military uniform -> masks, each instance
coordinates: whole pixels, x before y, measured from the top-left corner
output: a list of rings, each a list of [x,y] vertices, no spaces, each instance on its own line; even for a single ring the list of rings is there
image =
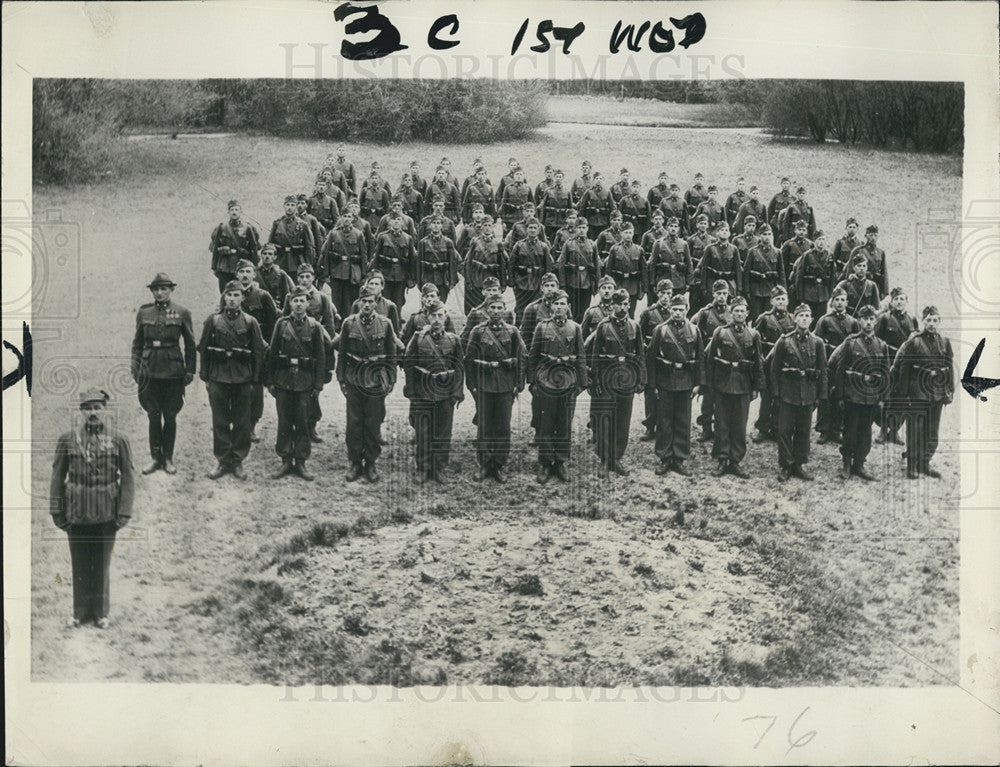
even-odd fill
[[[716,238],[706,232],[705,234],[696,231],[686,239],[693,269],[689,285],[689,314],[693,315],[706,301],[710,299],[710,295],[706,295],[699,279],[695,276],[701,273],[697,271],[707,249],[716,242]]]
[[[845,291],[848,298],[848,312],[856,317],[862,307],[868,306],[877,311],[880,305],[880,293],[875,283],[867,278],[859,279],[852,275],[838,283],[836,287]]]
[[[716,201],[709,199],[705,199],[697,206],[692,215],[692,219],[704,214],[708,218],[710,231],[714,231],[718,224],[722,222],[728,223],[726,217],[725,208]]]
[[[802,466],[809,461],[810,429],[813,408],[827,397],[827,356],[823,341],[814,334],[797,328],[779,339],[775,346],[771,367],[771,384],[779,400],[777,425],[779,464],[784,472],[800,471]]]
[[[131,449],[128,438],[102,423],[91,423],[84,420],[77,428],[60,436],[56,447],[49,493],[50,512],[55,526],[67,531],[72,565],[73,613],[75,624],[92,620],[102,622],[108,617],[110,603],[110,561],[117,531],[131,519],[134,499],[134,479]]]
[[[785,271],[780,252],[772,246],[765,246],[763,242],[759,243],[748,251],[742,266],[743,282],[740,293],[747,298],[749,309],[749,319],[752,321],[765,312],[768,307],[773,288],[778,286],[785,288]]]
[[[375,304],[375,313],[388,319],[392,325],[394,331],[398,336],[401,331],[401,320],[398,306],[392,301],[388,299],[383,295],[379,295],[376,299]],[[351,315],[359,313],[360,307],[360,300],[356,300],[352,306],[350,312]]]
[[[430,325],[430,320],[427,311],[422,308],[410,314],[400,333],[400,338],[404,345],[409,343],[412,338]],[[450,333],[456,332],[451,316],[446,314],[444,321],[444,330]]]
[[[529,219],[523,219],[514,223],[509,229],[503,241],[504,246],[508,252],[512,251],[514,246],[519,242],[527,238],[527,223]],[[539,230],[537,239],[549,246],[548,239],[543,228]]]
[[[628,473],[620,464],[627,447],[634,395],[644,389],[646,384],[646,367],[641,333],[637,323],[627,317],[609,316],[601,321],[585,342],[589,367],[592,421],[596,443],[596,451],[604,466],[622,473]],[[615,303],[625,304],[628,300],[619,288],[614,299]]]
[[[488,309],[488,302],[484,300],[480,305],[473,307],[467,315],[465,324],[460,335],[460,339],[463,349],[467,353],[469,336],[471,336],[472,330],[482,323],[489,321]],[[514,325],[515,319],[513,312],[509,309],[505,309],[502,319],[507,325]],[[446,317],[445,324],[446,330],[450,321],[450,317]],[[519,330],[519,334],[524,342],[523,331]]]
[[[728,196],[724,204],[724,213],[726,221],[735,228],[735,222],[742,206],[750,200],[749,196],[745,191],[737,190]]]
[[[890,308],[878,316],[875,328],[875,335],[886,343],[890,360],[894,359],[899,349],[912,333],[918,331],[918,324],[916,319],[905,311],[900,312]],[[898,431],[904,420],[904,415],[899,406],[888,394],[883,406],[881,420],[881,438],[893,441],[898,441]]]
[[[772,309],[759,315],[753,325],[761,336],[762,352],[765,359],[765,372],[769,371],[773,350],[779,338],[795,329],[794,320],[789,312]],[[777,426],[778,401],[777,392],[769,376],[765,376],[764,387],[761,391],[761,401],[755,427],[763,438],[773,437]]]
[[[593,184],[593,178],[592,174],[583,174],[574,180],[571,186],[571,196],[574,206],[578,205],[586,191],[590,189]]]
[[[447,180],[440,182],[435,179],[429,186],[427,195],[432,202],[440,197],[444,202],[443,216],[452,222],[452,231],[454,231],[454,226],[461,222],[462,218],[460,212],[462,208],[462,201],[458,188]]]
[[[613,221],[609,226],[598,234],[594,242],[602,266],[605,264],[612,248],[621,242],[622,238],[620,222],[616,225]]]
[[[376,240],[372,256],[369,263],[369,270],[374,269],[381,271],[385,279],[384,294],[397,307],[404,307],[407,286],[415,284],[417,277],[417,254],[414,240],[404,232],[390,232],[382,233]]]
[[[685,293],[695,272],[687,242],[682,238],[665,235],[654,243],[646,268],[647,278],[647,304],[652,305],[656,300],[655,286],[662,279],[668,279],[672,282],[674,291],[678,294]]]
[[[415,238],[417,233],[417,226],[413,218],[402,212],[400,214],[402,221],[402,231]],[[380,234],[389,230],[389,223],[394,214],[392,210],[381,217],[375,231],[376,238]]]
[[[731,219],[733,229],[737,231],[743,231],[746,217],[752,215],[758,224],[769,223],[766,206],[758,200],[749,198],[740,206],[735,215],[735,219]]]
[[[533,333],[528,356],[527,375],[533,399],[537,401],[537,423],[536,438],[540,471],[563,471],[562,466],[570,458],[572,416],[577,395],[588,383],[585,354],[580,326],[570,319],[560,320],[553,318],[539,322]]]
[[[278,310],[275,302],[270,293],[252,284],[242,289],[244,298],[240,308],[257,321],[263,339],[270,339],[278,316]],[[251,423],[251,436],[254,440],[253,432],[263,413],[263,385],[259,374],[252,387],[250,419]],[[219,311],[224,311],[224,298],[220,297]]]
[[[522,206],[527,202],[533,202],[531,189],[524,183],[513,182],[505,186],[498,205],[498,214],[506,229],[512,226],[522,214]]]
[[[871,478],[864,470],[864,465],[871,448],[872,430],[878,411],[878,404],[887,397],[889,386],[889,367],[888,346],[874,335],[866,336],[861,332],[847,337],[843,343],[834,350],[828,361],[830,380],[835,382],[834,387],[843,403],[844,425],[840,451],[846,471],[867,478]]]
[[[906,451],[908,476],[914,477],[920,473],[931,474],[929,464],[937,448],[942,407],[952,401],[954,393],[953,351],[949,340],[938,333],[913,332],[897,353],[891,367],[893,398],[901,403],[904,409],[906,426]]]
[[[294,283],[290,276],[274,263],[270,267],[262,265],[257,268],[257,277],[260,285],[272,298],[276,307],[283,306],[288,293],[294,288]]]
[[[667,319],[655,326],[646,350],[646,361],[648,377],[648,388],[655,392],[655,453],[662,463],[675,467],[690,458],[692,392],[702,379],[703,340],[699,330],[688,320],[675,321]]]
[[[767,214],[766,221],[769,223],[776,234],[776,237],[780,237],[783,243],[784,239],[781,228],[778,225],[778,217],[781,212],[791,204],[793,197],[790,191],[780,191],[773,196],[767,206]]]
[[[328,382],[327,372],[333,370],[335,360],[332,343],[341,319],[329,297],[317,289],[315,285],[307,292],[308,298],[306,314],[317,321],[322,328],[326,352],[324,360],[326,366],[324,370],[324,379]],[[319,441],[315,433],[315,428],[322,417],[322,411],[318,389],[311,394],[308,410],[308,424],[313,441]],[[290,295],[287,299],[282,313],[286,316],[291,316]]]
[[[808,304],[815,318],[821,318],[826,311],[834,285],[833,266],[830,252],[813,247],[801,256],[793,265],[791,283],[796,300]]]
[[[819,318],[813,331],[825,344],[826,357],[829,358],[835,348],[841,344],[847,336],[858,332],[859,328],[857,321],[846,312],[840,315],[832,311]],[[840,438],[843,420],[843,410],[839,400],[839,393],[833,391],[830,397],[821,402],[818,411],[816,429],[821,435],[821,442],[836,441]]]
[[[519,242],[513,247],[508,264],[508,271],[515,298],[515,318],[519,324],[528,305],[539,298],[541,278],[545,273],[553,271],[553,260],[548,246],[538,239],[532,240],[526,239]]]
[[[389,212],[391,194],[382,186],[376,186],[367,182],[358,196],[361,217],[368,222],[375,231],[382,216]]]
[[[648,349],[653,337],[655,328],[659,325],[668,320],[670,316],[669,305],[661,305],[658,301],[651,304],[639,314],[638,324],[643,338],[644,348]],[[657,398],[657,390],[652,383],[651,377],[647,375],[647,385],[644,391],[644,417],[642,424],[646,430],[646,435],[643,439],[647,441],[654,433],[656,428],[657,414],[656,406]]]
[[[357,183],[356,172],[354,164],[344,158],[338,157],[331,169],[338,171],[342,174],[343,180],[341,187],[345,194],[352,197],[357,195]]]
[[[817,227],[812,206],[801,200],[799,200],[787,206],[784,211],[783,233],[785,238],[788,239],[794,235],[795,227],[795,223],[800,220],[805,221],[807,225],[807,231],[806,236],[813,239],[816,235]]]
[[[464,311],[466,315],[483,302],[483,282],[488,277],[494,277],[500,281],[501,291],[506,290],[508,278],[508,262],[507,253],[503,244],[491,236],[489,239],[482,237],[474,238],[464,261]]]
[[[441,230],[442,235],[449,238],[457,245],[457,230],[454,222],[449,217],[442,215],[440,216],[442,225]],[[433,213],[424,217],[421,221],[418,230],[418,235],[417,242],[425,237],[430,235],[430,224],[438,217]]]
[[[458,282],[458,259],[457,252],[454,242],[442,234],[430,234],[422,239],[419,243],[416,273],[417,283],[422,284],[428,281],[437,287],[442,302],[446,302],[450,289]]]
[[[605,188],[598,191],[594,186],[585,191],[576,206],[579,215],[586,218],[588,222],[588,236],[589,240],[595,240],[604,229],[609,226],[611,213],[618,208],[610,194]]]
[[[402,200],[403,206],[403,213],[410,217],[413,221],[419,221],[424,214],[424,198],[420,191],[419,191],[412,186],[408,187],[402,186],[396,191],[396,195]]]
[[[803,300],[797,294],[793,278],[794,268],[802,256],[813,249],[812,241],[804,237],[795,237],[784,242],[780,249],[781,260],[785,269],[784,277],[789,290],[789,302]],[[818,315],[814,313],[814,318],[822,315],[825,310],[825,306]]]
[[[193,379],[196,365],[195,341],[190,311],[168,299],[162,304],[155,302],[142,305],[136,315],[136,329],[131,350],[131,375],[138,385],[138,401],[147,414],[150,453],[154,462],[161,464],[172,461],[176,436],[176,416],[183,407],[185,387]],[[180,347],[183,340],[183,354]]]
[[[739,326],[732,322],[716,329],[706,348],[702,382],[713,390],[715,399],[715,423],[712,455],[716,460],[738,465],[746,453],[746,430],[752,394],[763,389],[761,339],[757,332],[745,324]]]
[[[317,265],[316,258],[325,239],[327,232],[316,217],[307,212],[297,214],[299,218],[305,222],[309,228],[314,247],[314,259],[312,263],[315,269]],[[321,281],[317,279],[317,285],[322,285]]]
[[[639,240],[648,228],[650,223],[651,211],[648,201],[640,195],[636,190],[622,197],[618,204],[624,222],[631,223],[634,229],[636,239]]]
[[[471,331],[465,344],[465,358],[466,383],[476,400],[477,422],[477,436],[476,445],[478,461],[482,469],[497,476],[506,464],[510,453],[512,404],[515,396],[523,390],[526,382],[526,348],[517,328],[504,321],[494,323],[488,319],[477,324]]]
[[[656,210],[660,205],[662,201],[670,196],[670,186],[661,178],[660,182],[648,190],[646,197],[650,210]]]
[[[619,288],[626,290],[629,295],[629,316],[634,318],[637,302],[640,294],[644,292],[649,281],[646,272],[642,251],[639,245],[632,242],[627,245],[620,243],[612,247],[603,269],[604,273],[614,279]]]
[[[697,209],[701,203],[708,199],[708,195],[706,187],[701,183],[695,183],[684,195],[684,200],[686,208],[685,220],[693,221]]]
[[[593,296],[596,291],[600,276],[600,267],[595,244],[590,239],[577,237],[566,242],[554,268],[562,287],[568,294],[572,318],[577,322],[581,322]]]
[[[366,245],[362,233],[353,227],[346,229],[338,227],[331,231],[323,243],[317,268],[319,278],[330,285],[331,298],[337,310],[346,313],[358,297],[362,280],[369,268]]]
[[[728,305],[721,308],[712,303],[699,310],[691,319],[692,323],[697,327],[702,339],[706,344],[713,336],[716,329],[730,323],[731,317]],[[697,419],[698,424],[702,427],[702,435],[705,440],[713,435],[713,421],[715,409],[715,392],[710,385],[703,385],[701,390],[702,400],[700,413]]]
[[[294,464],[304,465],[311,453],[310,424],[310,403],[323,387],[327,368],[325,331],[321,324],[307,314],[301,318],[285,316],[278,319],[267,353],[264,371],[264,384],[273,390],[278,418],[276,452],[282,458],[284,467],[290,467]]]
[[[679,196],[670,196],[660,202],[659,209],[663,214],[666,222],[671,218],[677,218],[679,225],[680,235],[685,236],[689,230],[694,228],[689,223],[688,211],[683,199]]]
[[[345,397],[346,407],[346,424],[345,437],[349,461],[359,474],[363,463],[369,480],[375,481],[374,465],[381,454],[380,430],[386,414],[385,399],[395,385],[397,374],[397,338],[391,323],[387,318],[375,313],[369,318],[357,313],[345,319],[341,329],[336,375]]]
[[[889,291],[888,283],[886,254],[882,249],[871,243],[864,243],[851,252],[851,261],[855,255],[864,255],[868,261],[867,275],[878,287],[880,295],[887,295]],[[849,276],[850,268],[849,263],[841,276],[845,278]]]
[[[846,234],[836,241],[832,252],[834,273],[840,278],[846,277],[851,271],[850,266],[852,255],[857,248],[862,246],[865,243],[855,235],[850,237]]]
[[[410,420],[416,432],[416,459],[417,469],[432,478],[439,478],[438,472],[449,461],[454,407],[463,400],[464,358],[460,342],[456,334],[442,330],[439,336],[429,327],[413,337],[407,345],[404,360],[406,379],[404,393],[410,400]]]
[[[296,215],[290,216],[286,215],[274,221],[269,235],[268,242],[273,243],[277,251],[276,263],[287,273],[294,274],[300,265],[307,264],[314,266],[316,258],[316,245],[311,231],[307,223]]]
[[[324,192],[322,193],[316,192],[308,199],[307,206],[307,212],[316,218],[325,231],[329,232],[333,230],[340,215],[340,208],[336,200]]]
[[[264,359],[265,347],[260,325],[254,318],[240,309],[234,310],[224,309],[206,318],[204,323],[198,349],[201,358],[200,377],[206,384],[212,415],[213,437],[213,453],[221,468],[235,472],[249,454],[253,421],[253,404],[254,386],[260,381]]]
[[[218,224],[211,234],[210,250],[212,254],[211,269],[218,279],[220,294],[228,282],[236,278],[236,265],[242,259],[247,259],[256,266],[259,262],[260,234],[252,225],[241,222],[234,226],[231,220]]]
[[[695,278],[700,284],[703,295],[708,296],[713,292],[712,285],[718,280],[724,280],[728,284],[730,295],[734,296],[738,294],[738,290],[742,283],[742,265],[737,248],[729,242],[717,241],[707,247],[696,269]]]
[[[543,226],[547,238],[553,241],[565,222],[566,214],[573,206],[570,192],[561,186],[557,187],[553,186],[543,196],[538,199],[538,216]]]
[[[497,207],[492,187],[486,182],[475,182],[470,184],[463,194],[462,199],[462,219],[467,226],[473,221],[472,207],[477,203],[482,205],[484,213],[495,218],[497,214]]]

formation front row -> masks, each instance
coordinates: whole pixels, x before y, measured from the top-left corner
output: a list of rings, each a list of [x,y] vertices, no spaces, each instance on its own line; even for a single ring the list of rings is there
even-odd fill
[[[895,353],[875,334],[876,311],[864,306],[835,345],[822,336],[820,325],[838,322],[837,302],[814,329],[811,307],[803,302],[789,316],[782,287],[776,288],[761,331],[747,325],[748,302],[740,296],[728,303],[721,283],[714,302],[689,321],[687,299],[663,289],[641,324],[630,319],[630,294],[609,284],[600,319],[589,314],[582,325],[571,320],[568,295],[546,274],[542,296],[526,308],[519,331],[498,289],[489,290],[459,339],[444,308],[431,290],[398,339],[398,319],[387,315],[377,285],[366,287],[336,334],[332,322],[316,320],[315,291],[300,285],[287,294],[287,315],[277,318],[267,344],[257,320],[243,309],[247,286],[235,280],[225,286],[221,310],[206,319],[198,348],[212,412],[216,480],[228,472],[241,480],[266,388],[275,400],[278,420],[276,451],[283,462],[275,477],[293,474],[312,480],[307,464],[316,435],[320,392],[335,376],[346,401],[347,480],[377,481],[386,400],[402,366],[415,441],[417,481],[439,481],[449,460],[454,410],[469,390],[474,402],[479,479],[501,479],[510,452],[512,401],[527,387],[530,391],[538,481],[568,480],[572,422],[579,393],[589,391],[591,438],[604,475],[631,473],[623,463],[635,394],[645,393],[647,439],[654,439],[659,473],[690,474],[692,398],[701,396],[702,439],[711,439],[715,475],[748,476],[741,465],[746,453],[750,402],[761,396],[757,441],[777,440],[779,479],[807,478],[813,410],[819,409],[820,441],[840,441],[844,477],[874,478],[866,468],[873,424],[906,424],[907,477],[939,476],[929,465],[936,450],[941,409],[954,396],[951,344],[936,331],[940,319],[934,306],[924,309],[922,330],[912,332]],[[161,274],[150,285],[156,302],[141,308],[133,355],[141,402],[149,415],[152,462],[144,474],[161,469],[171,474],[175,419],[195,365],[190,313],[169,301],[173,283]],[[767,319],[784,331],[767,334]]]

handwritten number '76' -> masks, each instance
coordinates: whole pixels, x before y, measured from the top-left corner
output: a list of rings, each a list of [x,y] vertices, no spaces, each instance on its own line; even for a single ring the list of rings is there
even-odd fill
[[[809,707],[805,707],[799,714],[792,723],[788,730],[787,737],[787,741],[789,745],[786,755],[796,748],[803,747],[816,737],[817,733],[815,730],[811,730],[796,738],[793,738],[793,732],[801,720],[809,709]],[[759,715],[745,718],[741,721],[746,722],[758,720],[768,720],[769,722],[753,747],[755,750],[759,746],[778,720],[779,716],[769,715]]]

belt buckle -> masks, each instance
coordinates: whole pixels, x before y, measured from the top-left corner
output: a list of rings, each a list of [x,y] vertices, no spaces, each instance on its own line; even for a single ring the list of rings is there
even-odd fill
[[[155,341],[152,341],[152,346],[155,348],[159,348],[161,345],[161,341],[157,340],[153,340]]]
[[[292,366],[298,366],[299,362],[299,358],[289,358],[289,364]]]

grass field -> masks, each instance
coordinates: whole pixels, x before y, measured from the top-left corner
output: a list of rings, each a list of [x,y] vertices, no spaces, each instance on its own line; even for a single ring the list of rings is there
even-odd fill
[[[144,284],[161,269],[180,283],[173,298],[193,311],[196,329],[218,299],[209,267],[208,237],[233,196],[266,234],[285,194],[306,189],[329,144],[252,137],[132,141],[126,149],[134,175],[91,187],[36,189],[34,212],[55,210],[81,231],[80,282],[59,278],[46,287],[45,306],[79,307],[73,321],[34,320],[35,346],[32,577],[32,678],[37,681],[307,682],[558,684],[934,685],[958,679],[958,516],[957,405],[945,410],[939,481],[906,482],[898,447],[874,449],[869,464],[883,480],[872,486],[835,480],[839,457],[833,446],[813,446],[813,484],[777,483],[775,445],[751,445],[745,465],[753,479],[710,478],[707,446],[696,446],[691,480],[656,477],[650,446],[638,442],[638,416],[626,459],[635,471],[629,480],[599,481],[584,436],[586,395],[577,410],[571,485],[537,487],[532,480],[528,401],[515,403],[515,443],[507,485],[473,483],[471,402],[456,413],[454,470],[445,489],[433,492],[414,486],[405,401],[399,389],[390,396],[382,484],[344,484],[343,398],[333,385],[323,393],[322,443],[314,450],[315,483],[265,478],[276,467],[274,406],[267,397],[262,434],[248,461],[249,482],[212,481],[210,414],[204,386],[195,380],[179,419],[176,477],[159,473],[138,479],[135,522],[119,536],[112,567],[112,628],[63,629],[71,610],[68,546],[50,523],[46,501],[52,444],[66,426],[77,386],[105,384],[114,389],[119,425],[131,437],[138,463],[146,459],[145,419],[126,373],[136,308],[150,298]],[[584,158],[609,174],[626,165],[647,185],[662,168],[685,187],[697,170],[727,191],[738,174],[772,194],[785,173],[808,186],[820,225],[836,236],[847,215],[879,224],[893,282],[910,290],[911,306],[935,302],[945,315],[944,334],[956,333],[952,264],[917,247],[916,227],[932,209],[958,210],[961,186],[960,159],[773,142],[762,136],[722,131],[551,125],[533,140],[495,146],[349,146],[350,155],[362,168],[376,156],[393,182],[413,157],[429,168],[446,153],[460,174],[482,155],[495,181],[510,154],[521,159],[533,184],[549,161],[574,174]],[[448,303],[462,324],[457,290]]]
[[[631,98],[616,99],[600,96],[549,96],[548,111],[550,122],[571,122],[651,127],[734,128],[754,127],[754,120],[741,105],[721,104],[695,104],[667,102],[653,99]]]

